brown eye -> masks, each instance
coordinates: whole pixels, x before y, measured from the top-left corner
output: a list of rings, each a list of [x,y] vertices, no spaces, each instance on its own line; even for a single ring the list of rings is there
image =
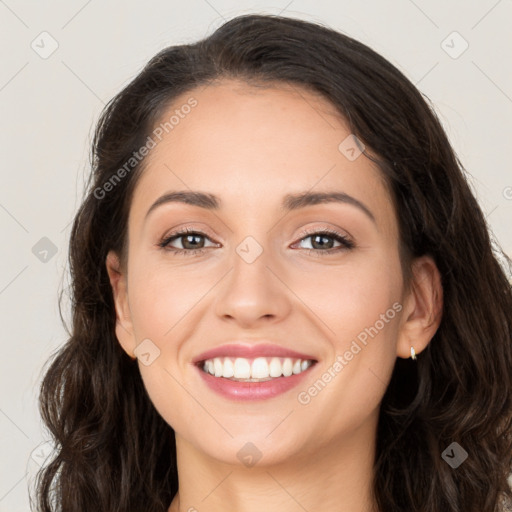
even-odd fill
[[[204,252],[207,246],[205,246],[205,240],[210,238],[206,234],[199,231],[194,231],[187,229],[173,233],[169,236],[163,239],[158,245],[165,250],[178,254],[184,254],[188,253],[195,254]],[[171,246],[171,243],[177,242],[178,240],[182,247],[175,247]],[[211,245],[215,247],[215,244]]]
[[[311,248],[305,247],[302,248],[308,250],[309,254],[322,255],[327,255],[339,252],[339,251],[352,249],[356,246],[350,239],[338,232],[327,230],[322,231],[310,232],[303,233],[303,237],[299,242],[310,239]],[[333,246],[337,241],[340,246]]]

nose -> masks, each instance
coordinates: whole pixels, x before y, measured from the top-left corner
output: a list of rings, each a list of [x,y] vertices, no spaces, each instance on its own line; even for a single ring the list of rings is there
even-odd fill
[[[221,284],[215,306],[215,313],[224,321],[229,321],[247,329],[269,322],[275,323],[284,320],[290,313],[292,305],[292,293],[285,283],[286,279],[278,264],[269,255],[267,249],[263,251],[254,261],[247,260],[238,254],[234,255],[232,268]]]

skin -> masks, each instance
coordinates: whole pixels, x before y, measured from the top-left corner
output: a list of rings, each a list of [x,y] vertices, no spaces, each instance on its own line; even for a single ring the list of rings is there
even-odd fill
[[[168,512],[237,510],[241,512],[319,510],[354,512],[376,510],[371,487],[379,406],[390,379],[396,357],[409,358],[412,344],[419,358],[440,324],[442,304],[441,278],[433,261],[425,256],[412,262],[413,280],[410,287],[404,283],[398,250],[398,223],[393,203],[380,171],[363,155],[351,162],[337,147],[351,132],[329,102],[316,94],[284,83],[263,89],[230,79],[179,96],[162,120],[193,96],[199,103],[146,157],[146,168],[134,192],[128,223],[129,240],[127,269],[121,268],[116,253],[110,252],[106,261],[116,305],[118,341],[129,356],[148,337],[161,354],[148,366],[138,362],[145,388],[159,413],[175,431],[180,488]],[[224,398],[209,390],[190,361],[201,352],[237,340],[252,344],[267,340],[311,355],[318,361],[302,385],[272,399],[241,403]],[[296,395],[312,386],[351,345],[356,336],[375,323],[397,302],[403,307],[307,405],[299,402]],[[365,204],[375,217],[375,222],[354,205],[337,203],[318,204],[287,213],[279,207],[283,196],[289,192],[343,191]],[[180,203],[168,203],[154,210],[145,221],[146,211],[164,192],[189,189],[216,194],[223,202],[218,212]],[[207,233],[195,242],[206,249],[196,256],[177,255],[156,244],[182,226]],[[334,228],[355,242],[355,248],[325,255],[341,244],[329,237],[326,248],[319,247],[318,237],[306,236],[305,227],[310,233]],[[247,236],[253,237],[264,251],[250,264],[235,251]],[[249,440],[263,455],[253,467],[246,467],[236,455]],[[184,236],[171,242],[171,248],[191,247]]]

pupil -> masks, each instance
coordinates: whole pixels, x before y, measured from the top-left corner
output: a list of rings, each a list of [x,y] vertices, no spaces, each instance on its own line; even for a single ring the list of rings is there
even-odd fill
[[[315,235],[317,236],[313,237],[313,247],[315,247],[316,241],[316,239],[330,240],[328,239],[331,238],[323,235]],[[319,246],[325,248],[326,245],[331,245],[328,243],[320,243]],[[332,239],[331,242],[332,244]]]
[[[187,235],[185,238],[186,243],[185,241],[184,247],[188,248],[187,247],[187,243],[188,244],[190,239],[196,239],[201,237],[198,235]],[[192,248],[197,248],[197,245],[192,245],[191,249]]]

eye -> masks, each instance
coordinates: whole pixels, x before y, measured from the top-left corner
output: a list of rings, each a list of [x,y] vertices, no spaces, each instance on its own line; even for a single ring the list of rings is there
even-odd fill
[[[320,231],[306,231],[302,233],[303,238],[298,243],[308,239],[311,239],[311,248],[306,248],[309,254],[317,256],[322,256],[329,255],[340,252],[340,251],[353,249],[355,245],[348,237],[334,230],[325,229]],[[333,248],[333,242],[330,242],[329,239],[336,241],[341,245]]]
[[[205,252],[204,242],[201,243],[201,238],[209,239],[207,235],[200,231],[196,231],[186,228],[173,233],[159,242],[158,246],[164,249],[172,252],[176,254],[186,254],[188,256]],[[171,247],[170,243],[181,240],[181,248]]]

